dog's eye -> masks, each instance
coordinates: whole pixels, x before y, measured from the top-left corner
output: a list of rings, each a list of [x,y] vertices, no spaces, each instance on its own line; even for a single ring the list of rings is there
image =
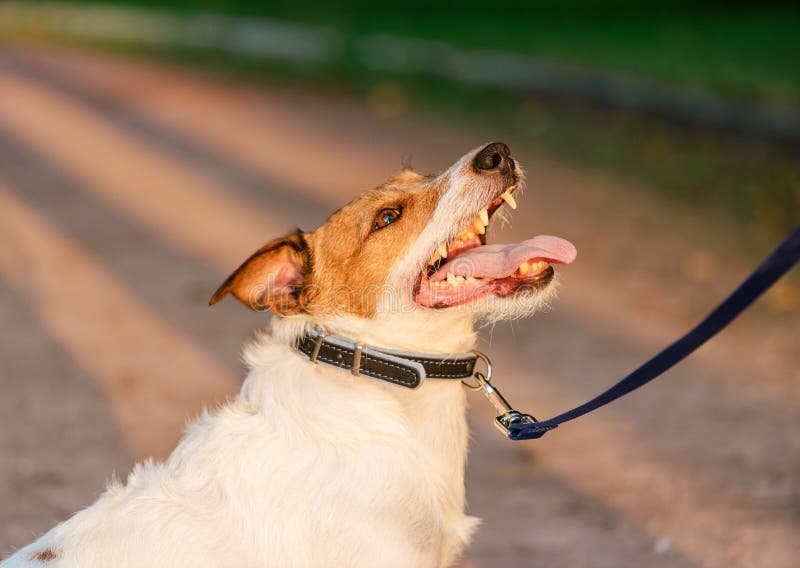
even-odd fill
[[[396,221],[400,216],[402,211],[398,208],[384,208],[377,214],[373,227],[373,231],[381,229]]]

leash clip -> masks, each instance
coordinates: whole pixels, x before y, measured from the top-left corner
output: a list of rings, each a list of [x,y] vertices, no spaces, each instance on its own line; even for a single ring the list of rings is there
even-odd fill
[[[495,418],[495,426],[507,437],[511,438],[511,425],[521,425],[532,424],[538,421],[532,415],[526,414],[513,409],[497,388],[491,384],[492,370],[491,362],[486,355],[478,351],[473,351],[474,354],[485,362],[487,367],[486,375],[480,372],[473,373],[478,385],[462,384],[471,390],[480,390],[494,407],[500,415]]]

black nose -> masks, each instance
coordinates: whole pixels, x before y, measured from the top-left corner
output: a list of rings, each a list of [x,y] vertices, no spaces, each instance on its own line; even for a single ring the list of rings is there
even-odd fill
[[[497,142],[489,144],[480,151],[476,156],[473,163],[475,170],[479,171],[488,170],[492,170],[500,166],[509,159],[510,151],[508,147],[502,143]]]

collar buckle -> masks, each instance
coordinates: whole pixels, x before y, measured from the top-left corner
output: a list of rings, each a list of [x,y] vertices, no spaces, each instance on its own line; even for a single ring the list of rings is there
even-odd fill
[[[309,357],[310,361],[314,364],[318,363],[317,359],[322,345],[327,335],[323,333],[319,333],[314,344],[313,350]]]
[[[358,376],[360,375],[361,363],[362,355],[364,344],[362,343],[356,343],[353,356],[353,361],[351,371],[353,375]]]

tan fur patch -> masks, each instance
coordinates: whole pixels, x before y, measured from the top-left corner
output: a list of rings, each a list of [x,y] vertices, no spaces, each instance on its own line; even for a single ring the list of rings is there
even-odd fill
[[[253,309],[268,307],[280,315],[303,311],[317,316],[344,313],[368,317],[374,315],[392,267],[405,253],[429,222],[443,191],[439,178],[429,178],[407,169],[379,187],[366,192],[336,212],[320,227],[312,233],[297,233],[268,243],[242,264],[220,287],[212,298],[211,303],[216,303],[229,292]],[[386,207],[402,211],[397,220],[383,228],[374,231],[376,216]],[[269,281],[274,289],[264,294],[264,284]]]
[[[413,183],[419,183],[425,181],[426,177],[414,171],[410,168],[406,167],[399,173],[387,181],[386,185],[405,185]]]
[[[32,561],[42,562],[43,563],[52,561],[58,559],[58,554],[54,550],[50,548],[46,548],[33,554],[31,557]]]
[[[331,216],[325,224],[308,236],[312,252],[312,272],[310,279],[313,297],[309,297],[308,313],[323,315],[345,313],[368,317],[374,315],[382,293],[388,292],[385,288],[390,270],[403,256],[428,223],[442,194],[442,188],[433,181],[407,170],[401,181],[397,176],[381,187],[366,192]],[[396,208],[402,211],[401,216],[390,225],[378,230],[373,230],[376,215],[385,208]]]

